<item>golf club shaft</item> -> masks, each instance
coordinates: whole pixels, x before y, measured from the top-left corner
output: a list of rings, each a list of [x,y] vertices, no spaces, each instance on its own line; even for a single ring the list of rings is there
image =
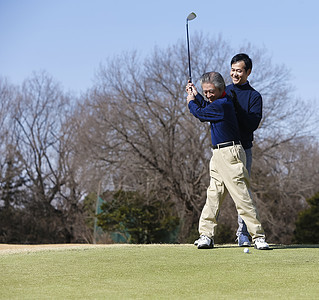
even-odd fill
[[[191,71],[190,53],[189,37],[188,25],[188,21],[187,19],[186,25],[187,39],[188,55],[188,60],[189,76],[189,82],[192,82]]]

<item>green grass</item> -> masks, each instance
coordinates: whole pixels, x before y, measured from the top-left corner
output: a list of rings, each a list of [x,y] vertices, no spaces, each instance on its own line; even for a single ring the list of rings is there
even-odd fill
[[[250,248],[250,254],[245,254],[241,248],[230,245],[218,246],[214,249],[206,250],[198,250],[194,245],[132,245],[116,246],[104,247],[90,247],[15,253],[0,253],[0,299],[7,299],[319,299],[319,246],[273,246],[273,250],[267,251],[260,251]]]

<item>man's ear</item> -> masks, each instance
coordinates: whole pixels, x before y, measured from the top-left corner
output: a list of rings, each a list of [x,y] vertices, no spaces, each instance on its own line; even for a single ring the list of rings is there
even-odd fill
[[[251,69],[248,69],[247,71],[247,75],[248,77],[251,73]]]

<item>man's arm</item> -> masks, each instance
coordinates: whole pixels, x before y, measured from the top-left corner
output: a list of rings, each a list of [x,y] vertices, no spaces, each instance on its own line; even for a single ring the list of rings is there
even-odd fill
[[[260,94],[259,93],[255,95],[254,96],[254,97],[250,99],[249,107],[248,108],[248,112],[242,108],[239,102],[238,101],[237,96],[234,90],[230,90],[232,97],[233,102],[237,116],[241,129],[243,129],[248,132],[252,132],[256,130],[258,127],[262,118],[262,98]]]
[[[205,107],[200,106],[197,102],[198,101],[190,100],[192,101],[188,101],[188,106],[190,110],[191,113],[202,122],[216,122],[220,121],[224,119],[224,113],[223,104],[219,101],[218,101],[211,103],[205,101],[206,105]]]

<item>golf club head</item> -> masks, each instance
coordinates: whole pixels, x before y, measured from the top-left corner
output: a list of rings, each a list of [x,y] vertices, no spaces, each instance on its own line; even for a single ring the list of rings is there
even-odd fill
[[[188,15],[187,20],[188,21],[192,20],[196,18],[196,14],[193,12],[192,12]]]
[[[187,81],[192,82],[191,70],[190,53],[189,39],[188,26],[188,21],[191,20],[195,19],[196,18],[196,14],[193,12],[191,12],[188,16],[186,20],[186,24],[187,40],[188,55],[188,59],[189,75],[189,80]]]

